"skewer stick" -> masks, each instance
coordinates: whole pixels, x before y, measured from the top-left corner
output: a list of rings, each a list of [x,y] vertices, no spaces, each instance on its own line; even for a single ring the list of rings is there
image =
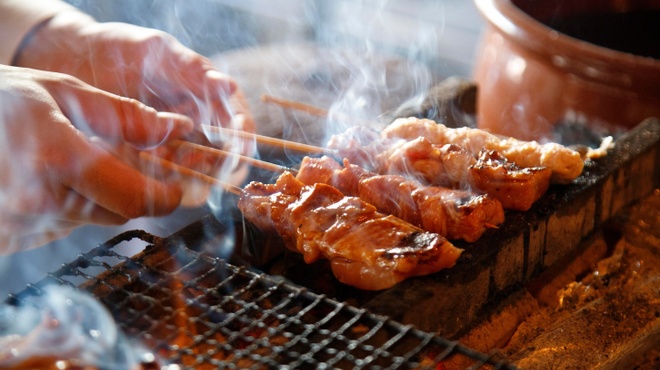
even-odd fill
[[[261,100],[267,103],[273,103],[285,108],[293,109],[309,113],[316,116],[325,117],[329,115],[328,110],[307,104],[301,102],[280,98],[265,94],[261,95]]]
[[[236,195],[242,195],[243,190],[239,187],[224,182],[202,173],[180,165],[144,151],[140,151],[139,155],[141,159],[151,162],[160,166],[178,173],[182,175],[198,179],[214,186],[219,186],[223,188],[227,191]]]
[[[281,173],[289,171],[297,174],[297,170],[250,157],[245,156],[235,153],[215,148],[209,147],[195,143],[182,140],[174,140],[172,144],[182,147],[186,147],[201,151],[212,155],[224,158],[230,156],[238,158],[242,162],[249,164],[255,167],[264,169],[269,171]]]
[[[304,103],[296,101],[280,98],[265,94],[263,94],[261,98],[263,102],[276,104],[283,108],[292,109],[305,112],[314,115],[322,117],[328,117],[331,111]],[[335,116],[336,119],[351,123],[357,125],[363,125],[371,127],[383,127],[384,125],[376,121],[354,117],[336,112]]]
[[[334,150],[286,140],[270,137],[248,132],[203,124],[201,126],[204,128],[219,134],[234,136],[250,140],[254,140],[258,143],[264,144],[285,149],[290,149],[315,154],[328,154],[332,155],[336,153]]]

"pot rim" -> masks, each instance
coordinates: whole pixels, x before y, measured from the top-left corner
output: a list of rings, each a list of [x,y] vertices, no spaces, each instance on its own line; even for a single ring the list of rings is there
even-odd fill
[[[474,0],[479,11],[484,19],[492,26],[518,44],[551,61],[554,67],[574,73],[589,80],[610,84],[614,83],[628,88],[632,85],[647,85],[651,83],[657,88],[660,81],[660,60],[652,58],[614,50],[587,42],[561,33],[549,27],[538,21],[508,0]]]

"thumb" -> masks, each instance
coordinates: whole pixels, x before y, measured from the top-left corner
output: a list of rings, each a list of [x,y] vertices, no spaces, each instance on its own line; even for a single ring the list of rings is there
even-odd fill
[[[64,114],[76,127],[84,131],[88,130],[111,141],[116,140],[125,141],[140,147],[151,146],[185,136],[193,130],[194,124],[188,117],[178,114],[166,112],[160,112],[134,99],[119,96],[96,88],[79,81],[73,84],[62,84],[57,87],[56,93],[51,92],[57,103]]]

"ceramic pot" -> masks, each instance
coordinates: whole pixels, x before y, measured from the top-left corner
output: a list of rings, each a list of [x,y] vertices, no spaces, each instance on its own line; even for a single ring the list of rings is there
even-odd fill
[[[493,132],[525,139],[543,140],[551,138],[553,125],[562,122],[574,121],[612,130],[624,130],[633,127],[649,116],[660,117],[660,60],[657,54],[659,44],[655,30],[660,22],[660,1],[606,0],[574,1],[550,0],[475,0],[477,6],[487,23],[477,55],[474,77],[479,89],[478,104],[478,126]],[[617,39],[622,49],[634,45],[639,49],[622,51],[584,38],[554,26],[560,21],[574,19],[572,28],[585,30],[592,26],[605,42]],[[627,21],[641,26],[643,22],[650,22],[651,33],[646,35],[647,30],[631,30],[643,36],[628,36],[626,30],[618,28],[622,23],[611,17],[629,16],[656,17],[655,21]],[[604,27],[606,32],[598,32],[596,27]]]

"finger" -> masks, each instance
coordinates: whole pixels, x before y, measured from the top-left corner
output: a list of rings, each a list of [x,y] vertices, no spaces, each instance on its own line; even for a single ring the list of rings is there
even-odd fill
[[[0,217],[0,224],[4,227],[16,228],[16,230],[33,228],[37,230],[45,230],[52,229],[57,222],[56,228],[61,224],[68,222],[74,226],[85,223],[104,225],[119,225],[125,223],[128,219],[108,210],[88,199],[56,182],[50,183],[51,174],[46,174],[44,181],[35,187],[29,189],[24,185],[22,191],[17,193],[8,201],[4,202],[5,211]],[[67,169],[60,168],[53,171],[60,173],[67,171]],[[35,181],[42,181],[36,178]]]
[[[143,84],[144,88],[138,88],[138,98],[145,103],[158,104],[159,101],[167,105],[173,106],[185,100],[191,98],[203,104],[213,100],[226,99],[232,95],[237,88],[236,81],[229,76],[217,70],[210,60],[185,47],[175,39],[161,34],[160,37],[153,37],[149,39],[152,44],[147,48],[152,51],[142,60],[141,79],[137,85]]]
[[[205,105],[200,105],[198,101],[191,100],[174,108],[174,111],[190,117],[194,117],[194,121],[199,124],[229,128],[242,131],[251,132],[255,132],[255,124],[250,111],[248,104],[241,91],[238,88],[229,100],[220,100],[212,101]]]
[[[114,97],[106,100],[98,101],[94,116],[88,117],[87,121],[91,123],[100,136],[105,134],[109,139],[121,139],[139,146],[152,146],[176,138],[180,138],[193,130],[193,123],[188,117],[170,112],[160,112],[137,101],[132,99]],[[122,132],[117,132],[116,127],[120,128]]]
[[[202,101],[194,97],[190,97],[180,101],[175,105],[171,105],[165,109],[190,117],[196,124],[215,125],[226,127],[231,120],[233,113],[229,104],[228,100],[214,100]]]
[[[70,227],[70,225],[63,225],[57,229],[49,230],[40,230],[26,235],[22,235],[18,238],[18,242],[21,246],[20,250],[32,249],[37,247],[42,246],[48,243],[65,237],[71,233],[74,229],[80,225]]]
[[[121,225],[128,221],[128,219],[101,206],[73,191],[68,191],[61,207],[62,211],[56,217],[59,223],[70,223],[71,225],[82,224],[113,225]]]
[[[128,165],[136,169],[140,169],[140,163],[139,150],[131,145],[121,141],[109,142],[98,136],[94,136],[90,138],[90,142],[95,145],[116,157]]]
[[[103,208],[124,218],[129,219],[145,216],[165,215],[171,212],[179,205],[182,194],[181,188],[176,184],[166,184],[148,176],[133,168],[101,149],[88,144],[90,146],[85,150],[90,160],[74,173],[64,174],[60,180],[66,185],[84,197]]]
[[[230,101],[230,105],[231,105],[234,111],[236,116],[241,115],[242,119],[234,122],[232,129],[245,131],[248,132],[256,132],[256,126],[246,99],[241,91],[237,90]]]
[[[191,92],[198,97],[207,96],[231,96],[237,88],[236,82],[229,76],[217,70],[211,61],[189,49],[176,40],[172,40],[172,45],[171,49],[173,65],[169,66],[161,66],[160,72],[180,71],[175,80],[178,88]]]
[[[163,104],[168,107],[164,109],[184,114],[192,118],[197,123],[207,123],[215,121],[227,122],[231,113],[231,108],[227,104],[238,88],[236,81],[227,75],[217,70],[208,59],[202,57],[186,49],[178,52],[179,56],[172,65],[159,68],[161,74],[165,71],[180,71],[176,74],[169,73],[151,81],[149,91],[157,94],[160,102],[154,104]]]
[[[183,190],[183,195],[182,199],[181,204],[186,207],[198,207],[204,204],[207,200],[212,188],[208,183],[200,181],[196,179],[190,178],[184,178],[181,182]]]
[[[226,127],[234,115],[243,112],[244,107],[234,104],[236,95],[240,92],[233,82],[231,92],[224,91],[223,88],[214,86],[203,79],[195,87],[195,91],[190,91],[182,92],[178,98],[167,101],[160,99],[153,100],[153,105],[169,111],[175,112],[190,117],[196,124],[203,124],[218,125]],[[214,71],[210,71],[206,74],[214,75],[220,72]]]
[[[192,66],[185,68],[179,76],[180,80],[178,86],[178,90],[187,91],[192,93],[198,97],[209,97],[213,99],[222,98],[227,98],[234,94],[238,86],[235,80],[229,76],[217,70],[209,63],[192,63]]]
[[[17,234],[20,230],[33,228],[37,230],[47,230],[53,228],[53,225],[68,222],[76,225],[86,223],[105,225],[119,225],[125,223],[127,219],[102,207],[57,183],[50,183],[51,176],[46,169],[44,178],[33,179],[42,183],[33,187],[23,184],[21,190],[12,192],[11,198],[3,202],[4,211],[0,217],[0,224],[2,228],[16,229]]]
[[[38,213],[31,212],[29,213],[17,213],[13,211],[5,212],[0,215],[0,234],[5,234],[10,233],[16,236],[24,235],[37,232],[41,232],[64,229],[70,229],[80,225],[82,223],[64,220],[58,220],[55,215],[46,212]]]
[[[237,94],[240,95],[240,91],[237,86],[234,86],[228,95],[214,85],[213,78],[209,78],[209,82],[206,86],[206,105],[210,107],[212,113],[208,120],[211,123],[216,122],[224,126],[236,114],[242,113],[242,108],[235,105],[234,104]],[[215,73],[207,72],[207,75],[215,75]]]
[[[51,85],[49,89],[63,113],[77,128],[90,130],[109,139],[121,139],[137,145],[154,145],[173,138],[181,137],[193,130],[193,124],[190,119],[182,115],[166,112],[160,112],[133,99],[118,96],[95,88],[79,81],[67,84]]]
[[[0,256],[37,248],[55,240],[61,239],[71,233],[78,225],[71,227],[66,223],[59,228],[51,230],[36,230],[23,234],[19,234],[15,232],[3,233],[5,232],[0,232]]]
[[[64,191],[65,196],[55,196],[56,200],[49,196],[42,197],[40,204],[27,209],[28,205],[17,215],[7,215],[2,219],[8,224],[12,224],[18,227],[23,227],[21,225],[30,225],[38,230],[43,230],[59,227],[68,223],[68,227],[74,227],[83,224],[114,225],[120,225],[128,221],[128,219],[106,209],[72,191]],[[31,221],[26,223],[23,219],[28,219]]]
[[[206,83],[204,86],[210,91],[221,91],[225,92],[229,95],[233,95],[236,91],[238,89],[238,85],[236,81],[228,75],[217,70],[213,69],[206,69],[204,75]]]

